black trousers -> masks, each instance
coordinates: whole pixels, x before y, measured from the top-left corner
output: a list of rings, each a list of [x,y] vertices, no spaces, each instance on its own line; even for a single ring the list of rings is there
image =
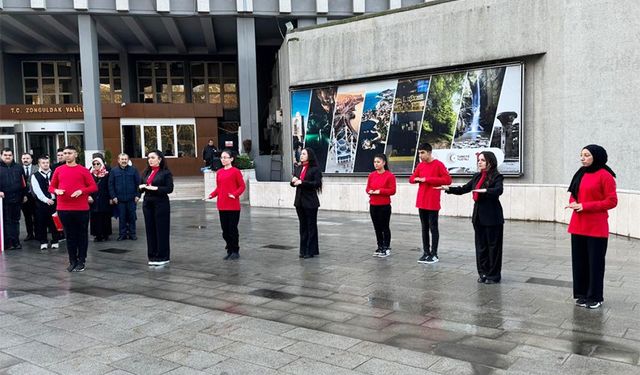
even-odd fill
[[[137,206],[135,201],[121,202],[119,199],[118,203],[119,229],[119,236],[136,235],[136,223],[137,217],[136,210]]]
[[[603,302],[603,290],[605,267],[605,259],[608,242],[608,238],[601,238],[571,234],[572,256],[573,286],[574,299],[583,298],[595,302]]]
[[[5,201],[3,204],[3,220],[4,238],[4,242],[5,248],[20,245],[19,234],[19,224],[21,208],[21,203],[10,203]]]
[[[486,226],[474,223],[477,268],[478,274],[485,277],[490,280],[497,281],[501,281],[502,251],[503,253],[503,225]]]
[[[88,227],[90,218],[90,214],[89,210],[83,211],[75,211],[59,210],[58,214],[66,234],[67,244],[67,249],[70,263],[74,264],[79,262],[84,263],[87,255],[88,241]]]
[[[58,243],[60,238],[61,232],[58,231],[51,215],[56,212],[56,206],[52,205],[50,206],[41,202],[36,202],[35,219],[35,238],[42,244],[48,243],[47,230],[52,234],[52,243]]]
[[[438,246],[439,240],[438,217],[439,212],[435,210],[431,210],[419,209],[419,214],[421,223],[422,235],[423,248],[423,252],[429,255],[437,255]],[[429,232],[431,232],[431,245],[430,243],[430,239]]]
[[[22,203],[21,209],[24,216],[25,222],[25,227],[27,236],[34,236],[35,212],[35,207],[36,201],[30,196],[28,196],[27,202]]]
[[[112,234],[112,224],[111,220],[112,212],[100,212],[92,211],[90,218],[90,234],[94,236],[98,239],[104,239]]]
[[[145,199],[143,205],[143,212],[144,216],[147,241],[148,255],[148,259],[152,261],[163,261],[170,260],[170,203],[168,197],[158,198]]]
[[[390,225],[391,209],[391,205],[370,205],[370,214],[373,224],[378,248],[390,247],[391,237]]]
[[[296,211],[299,219],[300,245],[300,255],[319,255],[317,219],[318,208],[310,208],[296,207]]]
[[[239,236],[238,225],[240,217],[240,211],[230,210],[219,211],[219,214],[222,231],[222,236],[226,243],[227,254],[235,253],[239,253]]]

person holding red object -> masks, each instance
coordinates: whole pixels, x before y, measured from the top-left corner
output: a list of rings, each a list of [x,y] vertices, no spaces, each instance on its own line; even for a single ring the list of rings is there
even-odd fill
[[[503,175],[499,173],[497,158],[491,151],[481,151],[477,158],[478,172],[465,185],[454,187],[444,186],[437,188],[445,191],[449,194],[461,195],[471,192],[474,204],[472,219],[475,235],[475,243],[478,276],[477,283],[494,284],[500,283],[502,262],[504,217],[502,208],[499,199],[503,192]]]
[[[419,258],[418,263],[435,263],[439,261],[438,252],[439,233],[438,222],[438,217],[441,206],[440,201],[441,195],[441,191],[435,188],[445,185],[451,184],[452,180],[447,169],[443,163],[432,156],[432,146],[428,143],[419,144],[418,153],[420,160],[409,180],[411,184],[418,183],[419,185],[416,201],[416,206],[419,210],[422,231],[423,255]],[[431,233],[431,245],[430,243],[429,230]]]
[[[49,186],[49,192],[57,194],[57,209],[59,217],[63,225],[67,241],[67,248],[69,260],[68,272],[84,272],[88,245],[88,227],[90,216],[88,199],[90,195],[99,190],[89,170],[77,163],[78,152],[75,146],[71,145],[65,147],[63,153],[66,163],[56,168]]]
[[[217,198],[217,208],[218,208],[223,237],[226,243],[227,254],[223,260],[235,260],[239,259],[239,236],[238,225],[240,217],[240,195],[244,192],[246,187],[243,176],[239,169],[233,166],[234,158],[233,151],[226,149],[221,152],[220,160],[223,167],[216,171],[216,189],[209,194],[209,199]]]
[[[608,221],[608,210],[612,209],[617,206],[616,175],[611,168],[606,165],[608,158],[606,150],[601,146],[593,144],[584,147],[581,151],[580,158],[582,166],[574,175],[568,190],[571,194],[569,204],[564,208],[573,209],[568,231],[571,235],[573,285],[573,295],[578,306],[594,309],[600,308],[603,302],[603,290],[605,267],[605,257],[607,249],[609,232]]]
[[[374,158],[374,171],[369,174],[367,182],[366,191],[370,198],[370,214],[376,235],[377,247],[373,255],[379,257],[386,257],[390,255],[391,250],[390,245],[391,237],[391,233],[389,225],[391,214],[391,196],[396,194],[396,180],[394,175],[390,172],[385,154],[377,154]]]

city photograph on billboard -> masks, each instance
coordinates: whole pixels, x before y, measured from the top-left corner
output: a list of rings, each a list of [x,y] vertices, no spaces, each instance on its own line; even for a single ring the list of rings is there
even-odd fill
[[[465,70],[374,82],[291,91],[292,104],[296,98],[302,108],[306,104],[301,98],[308,98],[308,120],[304,119],[304,110],[292,109],[293,143],[301,131],[294,123],[302,123],[304,146],[314,148],[325,174],[364,174],[373,170],[372,160],[375,154],[386,153],[393,172],[402,175],[410,174],[418,161],[417,148],[420,143],[431,143],[435,158],[443,162],[452,175],[469,175],[476,172],[476,157],[480,151],[491,151],[497,156],[499,172],[509,176],[519,176],[522,172],[522,64],[516,63],[499,66],[482,67]]]

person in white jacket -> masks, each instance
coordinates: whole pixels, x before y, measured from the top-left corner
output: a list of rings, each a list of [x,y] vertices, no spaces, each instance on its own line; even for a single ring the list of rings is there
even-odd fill
[[[56,198],[55,194],[49,192],[49,186],[53,172],[50,168],[50,162],[49,157],[43,156],[38,159],[38,171],[31,176],[31,190],[36,199],[35,216],[35,232],[36,240],[40,241],[40,249],[45,250],[49,247],[47,229],[51,232],[52,236],[51,245],[51,249],[58,249],[61,233],[57,229],[52,217],[56,210]]]

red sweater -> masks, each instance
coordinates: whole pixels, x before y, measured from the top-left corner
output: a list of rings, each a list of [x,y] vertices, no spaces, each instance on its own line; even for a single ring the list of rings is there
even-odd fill
[[[583,208],[581,212],[573,211],[568,230],[569,233],[579,235],[594,237],[607,238],[609,234],[608,217],[608,210],[617,206],[616,182],[612,175],[603,168],[593,173],[585,173],[581,181],[579,189],[577,202],[582,204]],[[572,195],[569,202],[576,202]]]
[[[213,198],[218,197],[217,202],[217,207],[219,211],[240,211],[240,195],[245,191],[245,184],[242,174],[239,169],[232,167],[228,169],[219,169],[216,173],[216,189],[209,194],[209,198]],[[235,198],[230,198],[228,194],[232,194]]]
[[[416,207],[420,209],[439,211],[441,207],[440,201],[441,191],[433,188],[440,186],[452,184],[452,179],[444,164],[438,160],[435,159],[430,162],[421,161],[416,167],[409,179],[409,183],[418,183],[415,179],[417,177],[422,178],[426,178],[425,182],[419,182],[419,186],[416,201]]]
[[[83,166],[79,164],[73,167],[64,164],[56,168],[50,183],[49,192],[55,193],[55,189],[59,189],[64,190],[64,194],[57,196],[57,209],[63,211],[67,210],[72,211],[84,211],[89,210],[88,198],[90,194],[96,192],[98,188],[89,170]],[[71,196],[76,190],[81,190],[82,194],[80,196],[73,198]]]
[[[379,205],[388,205],[392,202],[390,197],[396,193],[396,181],[395,176],[388,170],[381,173],[374,171],[369,174],[366,189],[367,194],[371,190],[380,190],[380,194],[370,194],[370,205],[378,206]]]

